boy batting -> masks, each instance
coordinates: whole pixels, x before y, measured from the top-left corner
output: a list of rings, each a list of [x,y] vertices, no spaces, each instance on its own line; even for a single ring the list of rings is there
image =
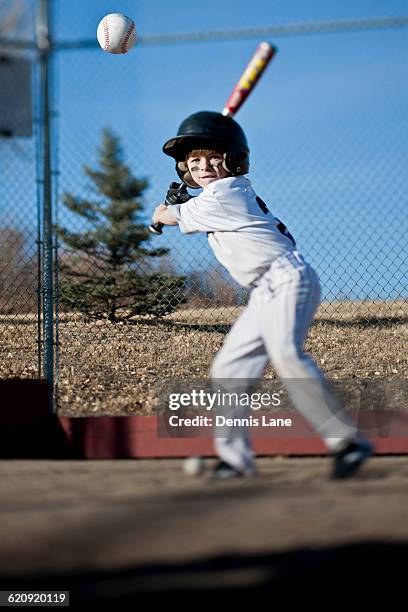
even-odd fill
[[[304,342],[320,301],[320,286],[317,274],[299,251],[293,238],[281,221],[274,216],[265,202],[258,196],[246,175],[249,170],[249,149],[244,132],[235,120],[220,113],[203,111],[189,116],[181,123],[177,135],[164,143],[163,152],[175,159],[177,175],[187,187],[204,189],[199,195],[174,206],[158,205],[153,216],[153,222],[173,226],[177,225],[183,234],[205,232],[216,258],[242,286],[251,289],[248,305],[233,326],[212,365],[211,374],[214,381],[227,381],[228,391],[234,390],[234,380],[241,391],[250,391],[262,375],[269,361],[285,385],[295,406],[313,426],[334,456],[332,478],[346,478],[352,476],[372,453],[372,446],[359,431],[339,401],[332,393],[323,374],[309,355],[304,352]],[[255,469],[254,456],[250,441],[244,431],[239,436],[234,428],[225,427],[221,436],[215,439],[215,448],[219,458],[214,474],[215,479],[253,475]]]

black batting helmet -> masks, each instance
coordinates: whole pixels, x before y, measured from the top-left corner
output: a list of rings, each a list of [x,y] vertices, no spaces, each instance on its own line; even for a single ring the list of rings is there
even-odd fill
[[[198,149],[212,149],[224,154],[223,167],[233,175],[246,174],[249,170],[249,150],[245,134],[239,124],[233,119],[217,112],[207,111],[201,111],[191,115],[182,122],[175,137],[167,141],[163,147],[164,153],[176,159],[176,171],[181,180],[187,185],[193,188],[200,187],[193,180],[186,164],[186,158],[189,152]]]

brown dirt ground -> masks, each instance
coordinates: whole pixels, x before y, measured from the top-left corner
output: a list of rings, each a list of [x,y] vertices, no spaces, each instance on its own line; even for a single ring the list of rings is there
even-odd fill
[[[113,325],[107,322],[84,322],[80,316],[62,314],[59,332],[59,363],[58,414],[68,416],[152,414],[155,410],[159,382],[166,379],[202,379],[207,377],[212,359],[221,346],[229,326],[238,316],[240,309],[235,307],[183,309],[156,323],[141,319],[125,325]],[[373,379],[408,379],[408,303],[403,301],[389,302],[347,302],[321,305],[305,346],[329,378],[338,379],[364,378]],[[36,351],[37,330],[34,315],[4,317],[0,318],[0,377],[36,377],[38,373]],[[265,378],[274,378],[273,368],[269,368]]]
[[[177,603],[179,598],[212,595],[218,603],[220,595],[263,595],[283,596],[288,606],[295,593],[319,599],[324,585],[337,600],[357,597],[360,588],[366,602],[383,594],[391,598],[404,589],[408,545],[407,500],[408,463],[405,457],[376,457],[366,464],[355,479],[339,483],[328,480],[329,458],[276,458],[258,459],[259,475],[257,479],[213,484],[206,477],[194,478],[183,475],[180,460],[53,461],[0,461],[0,589],[62,589],[71,591],[71,602],[140,603],[145,595],[151,604],[161,594],[167,603]]]

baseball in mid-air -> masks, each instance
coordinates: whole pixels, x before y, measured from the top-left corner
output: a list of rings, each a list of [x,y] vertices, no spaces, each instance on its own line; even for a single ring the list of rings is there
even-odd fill
[[[128,52],[134,45],[136,41],[136,30],[134,21],[130,18],[120,13],[112,13],[103,17],[98,26],[97,31],[97,37],[99,44],[104,51],[114,54],[123,54]]]

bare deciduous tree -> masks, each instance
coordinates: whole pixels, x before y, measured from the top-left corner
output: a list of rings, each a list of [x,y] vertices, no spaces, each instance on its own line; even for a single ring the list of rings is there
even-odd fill
[[[36,311],[37,265],[34,249],[29,246],[27,236],[19,230],[11,227],[0,227],[0,312],[4,314],[18,314]]]

